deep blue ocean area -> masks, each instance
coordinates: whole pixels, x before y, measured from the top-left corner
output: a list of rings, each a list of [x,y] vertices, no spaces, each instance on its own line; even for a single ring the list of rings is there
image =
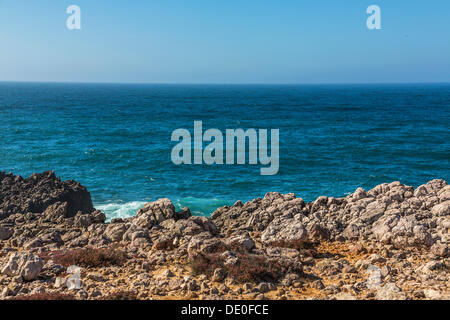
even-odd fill
[[[207,215],[220,206],[264,196],[268,191],[293,192],[309,202],[321,195],[344,196],[360,186],[369,189],[383,182],[400,181],[405,184],[417,186],[435,178],[450,179],[450,84],[376,85],[161,85],[113,84],[0,83],[0,170],[24,176],[51,169],[63,179],[77,180],[89,189],[95,206],[105,211],[109,218],[131,216],[143,203],[167,196],[178,206],[189,206],[194,213]],[[280,129],[280,171],[274,176],[260,176],[261,165],[174,165],[171,160],[171,150],[177,144],[171,141],[171,133],[178,128],[193,130],[194,120],[202,120],[204,128],[233,129]]]

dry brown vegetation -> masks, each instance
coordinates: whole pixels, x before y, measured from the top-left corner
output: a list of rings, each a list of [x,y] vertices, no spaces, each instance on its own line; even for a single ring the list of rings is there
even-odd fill
[[[275,281],[282,277],[287,272],[296,270],[291,270],[287,267],[282,265],[279,261],[268,258],[264,256],[248,253],[240,252],[236,254],[237,262],[234,264],[225,264],[225,258],[219,253],[206,254],[198,255],[196,258],[191,260],[191,266],[192,270],[195,275],[204,274],[210,278],[213,274],[215,269],[221,268],[226,272],[228,277],[233,279],[239,283],[266,281]],[[301,266],[299,266],[298,272],[301,272]]]
[[[103,267],[115,265],[120,266],[126,262],[127,256],[124,251],[113,248],[82,248],[84,249],[79,249],[64,251],[54,251],[43,254],[40,256],[45,260],[52,259],[54,263],[62,265],[66,267],[73,265],[89,268],[90,267]]]

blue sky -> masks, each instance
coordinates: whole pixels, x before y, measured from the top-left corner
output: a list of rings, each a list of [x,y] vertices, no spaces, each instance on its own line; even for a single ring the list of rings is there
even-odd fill
[[[9,81],[139,82],[160,83],[363,83],[386,82],[450,82],[450,0],[408,0],[382,1],[348,0],[344,1],[328,0],[277,0],[131,0],[127,1],[113,0],[0,0],[0,80]],[[82,30],[69,31],[66,27],[66,8],[73,3],[81,8]],[[366,26],[366,9],[371,3],[381,7],[382,30],[368,30]]]

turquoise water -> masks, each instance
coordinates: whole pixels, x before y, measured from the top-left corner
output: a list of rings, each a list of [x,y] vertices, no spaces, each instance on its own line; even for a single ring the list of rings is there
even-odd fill
[[[0,83],[0,170],[25,175],[51,169],[64,179],[76,179],[88,188],[96,206],[106,211],[109,217],[133,215],[143,203],[167,196],[179,207],[188,206],[197,214],[208,215],[219,206],[263,196],[268,191],[293,192],[306,200],[314,200],[318,195],[343,196],[361,186],[368,189],[380,183],[399,180],[403,183],[416,186],[435,178],[449,179],[450,167],[450,84],[422,85],[312,85],[308,86],[198,85],[137,85]],[[184,127],[192,132],[194,120],[202,120],[204,128],[232,129],[239,128],[280,129],[280,171],[276,176],[260,176],[260,165],[187,165],[177,166],[172,163],[170,156],[175,143],[170,141],[172,130]]]

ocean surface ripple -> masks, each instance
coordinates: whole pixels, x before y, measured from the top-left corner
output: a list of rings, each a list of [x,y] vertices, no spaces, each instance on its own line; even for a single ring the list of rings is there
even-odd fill
[[[285,86],[253,85],[156,85],[0,83],[0,135],[1,139],[0,170],[25,176],[50,169],[63,179],[74,179],[86,186],[91,193],[95,206],[107,212],[108,218],[132,216],[144,203],[163,197],[170,198],[178,208],[188,206],[197,215],[208,215],[218,207],[263,196],[268,191],[293,192],[309,202],[320,195],[344,196],[360,186],[369,189],[380,183],[398,180],[405,184],[417,186],[435,178],[449,179],[450,169],[450,84],[420,85],[289,85]],[[204,129],[264,128],[280,130],[280,170],[277,176],[263,176],[259,174],[260,165],[173,165],[170,157],[174,142],[170,141],[172,130],[186,128],[192,132],[194,120],[202,120]]]

